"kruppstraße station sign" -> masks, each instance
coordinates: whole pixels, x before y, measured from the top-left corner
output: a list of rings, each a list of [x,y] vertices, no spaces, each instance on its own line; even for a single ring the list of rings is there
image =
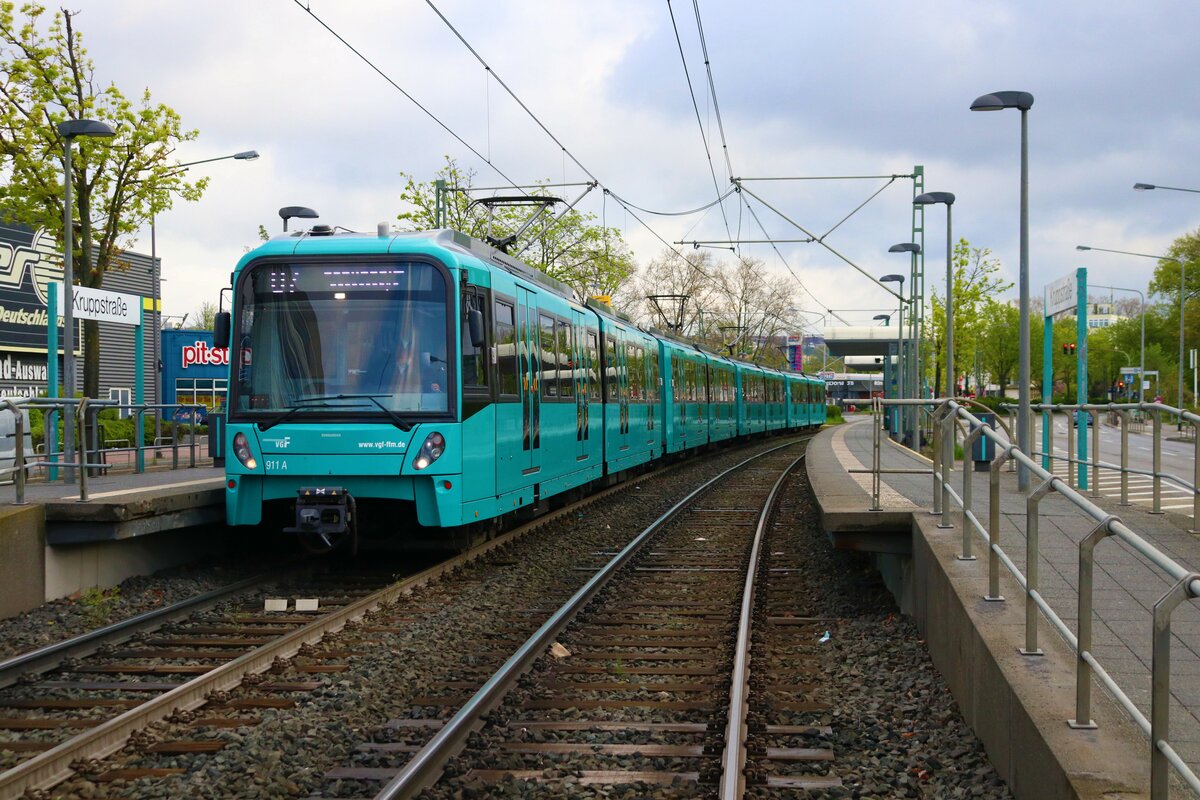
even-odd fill
[[[78,319],[89,319],[113,323],[137,326],[141,324],[140,309],[142,299],[138,296],[96,289],[76,285],[73,289],[73,316]],[[60,283],[59,290],[61,298],[62,287]]]

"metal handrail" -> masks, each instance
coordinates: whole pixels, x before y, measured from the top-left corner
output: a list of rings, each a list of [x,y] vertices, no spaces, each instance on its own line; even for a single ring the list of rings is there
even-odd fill
[[[136,445],[130,447],[95,449],[104,453],[131,452],[135,454],[134,470],[138,473],[145,472],[145,450],[158,449],[158,444],[144,445],[145,415],[151,411],[182,409],[189,413],[191,420],[188,444],[189,466],[196,467],[196,430],[201,404],[174,403],[169,404],[129,403],[84,397],[76,398],[25,397],[21,398],[5,398],[0,401],[0,412],[8,411],[14,415],[14,432],[17,443],[12,467],[0,467],[0,478],[13,477],[15,505],[24,505],[29,469],[47,468],[49,480],[56,480],[58,470],[62,469],[64,482],[73,482],[75,475],[79,475],[79,501],[88,501],[88,470],[109,469],[112,465],[102,461],[90,461],[88,457],[91,450],[84,434],[89,422],[98,423],[98,412],[110,408],[130,410],[135,416]],[[45,451],[39,460],[27,460],[23,445],[24,427],[24,410],[37,409],[46,411],[46,428],[57,429],[59,413],[63,415],[64,425],[74,424],[78,445],[75,460],[67,463],[64,451]],[[179,467],[178,421],[171,420],[172,470]]]
[[[1038,611],[1076,653],[1076,715],[1070,727],[1084,729],[1096,727],[1091,718],[1091,680],[1094,675],[1151,739],[1151,799],[1168,800],[1168,768],[1173,768],[1188,786],[1200,793],[1200,779],[1169,744],[1171,612],[1182,602],[1200,598],[1200,574],[1177,563],[1129,528],[1117,516],[1108,514],[1012,443],[1004,440],[990,423],[983,422],[952,399],[932,400],[872,399],[877,431],[885,405],[936,405],[935,418],[940,414],[942,423],[933,428],[941,440],[934,448],[933,478],[935,511],[941,494],[942,527],[949,523],[948,502],[953,498],[963,510],[964,546],[961,558],[970,558],[969,530],[974,528],[989,548],[989,601],[1003,601],[998,592],[1001,562],[1020,585],[1025,595],[1025,656],[1042,655],[1038,642]],[[1094,547],[1107,537],[1117,538],[1172,579],[1174,585],[1154,604],[1151,715],[1149,721],[1091,653],[1092,639]],[[1091,533],[1079,544],[1078,635],[1074,634],[1040,593],[1038,581],[1040,501],[1054,491],[1095,523]],[[989,526],[985,529],[973,513],[969,474],[964,475],[964,491],[961,497],[949,487],[949,468],[957,424],[965,423],[973,427],[970,437],[991,439],[999,454],[991,461],[989,474],[990,502]],[[1028,469],[1036,485],[1026,499],[1026,571],[1022,572],[1000,546],[999,468],[1004,460],[1015,460]],[[1082,407],[1086,411],[1113,406],[1125,413],[1134,408],[1151,412],[1158,428],[1162,413],[1173,413],[1193,424],[1200,423],[1200,416],[1159,404],[1140,403]],[[879,507],[878,487],[872,505]],[[964,447],[964,467],[969,451]],[[878,432],[873,447],[879,448]],[[877,453],[873,465],[880,467]]]

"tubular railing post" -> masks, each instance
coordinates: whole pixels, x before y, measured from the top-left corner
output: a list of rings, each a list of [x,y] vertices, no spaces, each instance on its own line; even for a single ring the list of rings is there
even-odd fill
[[[15,443],[13,467],[13,474],[15,501],[14,505],[25,505],[25,477],[24,430],[24,422],[22,410],[10,399],[5,398],[3,402],[4,406],[14,414],[14,427]]]
[[[1054,448],[1055,420],[1052,406],[1045,406],[1043,412],[1043,425],[1044,429],[1043,434],[1043,469],[1049,472],[1053,472],[1053,461],[1052,459]]]
[[[135,438],[135,470],[138,474],[145,472],[145,458],[144,445],[145,423],[145,410],[144,406],[139,406],[136,411],[134,436]]]
[[[1151,413],[1153,424],[1152,459],[1153,483],[1153,495],[1152,514],[1162,514],[1161,503],[1161,474],[1162,470],[1161,459],[1162,423],[1160,410],[1154,409]]]
[[[971,535],[972,530],[968,522],[967,512],[972,511],[973,499],[973,466],[971,462],[971,451],[976,440],[983,436],[986,427],[989,431],[991,427],[981,425],[968,433],[964,439],[963,447],[962,470],[963,474],[962,483],[963,487],[962,494],[963,517],[962,550],[957,560],[972,561],[977,559],[972,553]]]
[[[1091,497],[1097,498],[1101,497],[1099,464],[1100,460],[1100,419],[1099,414],[1095,411],[1088,411],[1092,430],[1092,469],[1091,473],[1092,487]]]
[[[195,445],[197,417],[197,411],[194,406],[191,411],[191,418],[189,442],[189,467],[194,468],[196,465],[196,452]]]
[[[1123,410],[1118,412],[1120,423],[1120,498],[1119,505],[1123,507],[1131,506],[1128,498],[1129,484],[1128,462],[1129,444],[1129,431],[1130,415],[1128,411]]]
[[[1038,646],[1038,638],[1037,623],[1038,609],[1033,596],[1039,587],[1038,579],[1039,543],[1039,516],[1038,507],[1043,497],[1054,488],[1055,483],[1062,479],[1052,476],[1032,491],[1027,500],[1026,526],[1027,536],[1026,556],[1025,647],[1019,651],[1024,655],[1039,656],[1045,654]]]
[[[1195,534],[1200,532],[1200,422],[1192,421],[1194,444],[1193,479],[1193,522],[1189,532]]]
[[[872,398],[873,449],[872,454],[872,504],[871,511],[878,511],[882,510],[880,499],[881,491],[881,477],[880,473],[881,463],[880,445],[883,407],[879,398]]]
[[[1068,485],[1072,488],[1076,488],[1075,440],[1072,428],[1073,422],[1077,419],[1074,411],[1069,411],[1066,422],[1067,458],[1067,479]]]
[[[953,454],[956,437],[955,432],[956,413],[953,406],[948,405],[941,424],[941,441],[943,450],[941,464],[941,518],[936,527],[943,529],[949,529],[953,527],[950,521],[950,474],[953,462]]]
[[[941,476],[941,462],[943,453],[941,445],[941,420],[939,415],[942,410],[941,406],[931,411],[932,455],[933,464],[931,472],[932,478],[933,515],[940,515],[942,511],[942,497],[939,484]]]
[[[1200,580],[1200,573],[1191,573],[1178,581],[1154,605],[1152,660],[1151,741],[1151,800],[1168,800],[1169,794],[1168,774],[1169,761],[1162,747],[1168,744],[1170,713],[1170,678],[1171,614],[1176,607],[1190,596],[1189,586],[1194,581]]]
[[[1092,677],[1091,668],[1085,658],[1085,654],[1090,654],[1092,645],[1094,554],[1095,546],[1110,534],[1111,522],[1118,519],[1110,515],[1095,526],[1079,544],[1078,611],[1076,661],[1076,717],[1067,723],[1074,729],[1093,729],[1097,727],[1090,715],[1090,705]]]
[[[58,458],[56,454],[58,444],[57,427],[59,415],[57,408],[52,408],[45,413],[44,422],[47,461],[53,464],[57,464]],[[47,473],[47,481],[56,482],[59,476],[58,466],[51,466]]]
[[[1008,460],[1012,449],[1016,444],[1010,442],[991,463],[989,469],[989,589],[983,600],[994,602],[1003,601],[1004,597],[999,592],[999,562],[1001,517],[1000,472],[1004,461]]]
[[[178,422],[173,415],[171,423],[172,453],[172,470],[177,470],[179,465],[178,442]]]
[[[82,434],[76,438],[78,455],[80,502],[89,500],[88,487],[88,473],[87,462],[88,447],[86,426],[85,422],[88,409],[88,397],[83,397],[76,410],[76,415],[77,432]]]

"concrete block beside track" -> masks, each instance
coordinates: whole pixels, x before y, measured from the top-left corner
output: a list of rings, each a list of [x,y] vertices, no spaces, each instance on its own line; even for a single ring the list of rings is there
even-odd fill
[[[987,586],[987,557],[974,561],[957,560],[961,541],[961,516],[952,530],[937,529],[937,518],[909,503],[884,502],[884,511],[871,513],[868,491],[870,476],[848,474],[845,459],[837,458],[838,428],[828,428],[810,443],[807,468],[824,530],[837,545],[872,551],[884,570],[893,573],[888,584],[924,635],[934,663],[944,676],[964,716],[983,743],[991,760],[1019,800],[1126,800],[1149,797],[1149,744],[1134,724],[1098,686],[1093,691],[1092,714],[1097,730],[1073,730],[1066,723],[1074,717],[1075,657],[1069,646],[1044,624],[1039,630],[1039,643],[1046,655],[1030,657],[1018,653],[1024,642],[1024,594],[1014,579],[1002,572],[1001,591],[1007,602],[984,602]],[[907,538],[912,557],[854,545],[858,538],[876,542],[880,536]]]
[[[45,597],[45,510],[42,505],[33,505],[0,507],[0,569],[3,573],[0,583],[0,618],[10,617],[40,605]]]

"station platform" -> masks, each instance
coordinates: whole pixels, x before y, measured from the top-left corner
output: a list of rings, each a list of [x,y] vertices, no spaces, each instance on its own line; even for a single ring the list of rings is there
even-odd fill
[[[134,574],[144,574],[203,556],[209,544],[190,534],[201,526],[221,525],[225,519],[224,470],[209,464],[190,468],[153,470],[142,473],[112,473],[88,478],[89,499],[81,502],[78,483],[31,481],[26,484],[24,505],[16,505],[14,486],[0,486],[0,616],[8,616],[93,586],[109,587]]]
[[[871,511],[872,474],[863,471],[872,464],[873,424],[869,416],[849,416],[845,424],[825,429],[809,444],[807,468],[826,532],[834,546],[871,552],[904,611],[913,615],[966,718],[983,741],[992,760],[1017,797],[1148,798],[1150,741],[1094,679],[1092,716],[1099,728],[1081,731],[1066,724],[1075,716],[1075,656],[1069,644],[1039,618],[1039,644],[1045,655],[1024,655],[1025,592],[1007,570],[1001,568],[1001,602],[988,601],[988,552],[982,539],[973,533],[974,560],[960,560],[964,519],[954,504],[950,529],[940,529],[933,513],[933,481],[929,474],[884,474],[878,511]],[[1171,584],[1165,575],[1122,544],[1102,542],[1095,551],[1093,654],[1145,715],[1150,716],[1152,608]],[[1078,543],[1092,531],[1094,523],[1053,492],[1041,501],[1039,578],[1041,594],[1073,631],[1077,631]],[[1194,771],[1200,768],[1200,603],[1182,603],[1172,617],[1171,723],[1169,741]],[[1188,569],[1200,569],[1200,537],[1189,533],[1191,518],[1119,506],[1115,497],[1091,500]],[[1026,496],[1018,490],[1015,472],[1001,474],[1001,545],[1022,573],[1025,569]],[[885,438],[881,442],[881,467],[897,469],[930,469],[931,461]],[[988,520],[988,472],[973,473],[973,511],[979,520]],[[963,477],[958,463],[950,480],[959,491]],[[1171,797],[1193,796],[1179,784]]]

